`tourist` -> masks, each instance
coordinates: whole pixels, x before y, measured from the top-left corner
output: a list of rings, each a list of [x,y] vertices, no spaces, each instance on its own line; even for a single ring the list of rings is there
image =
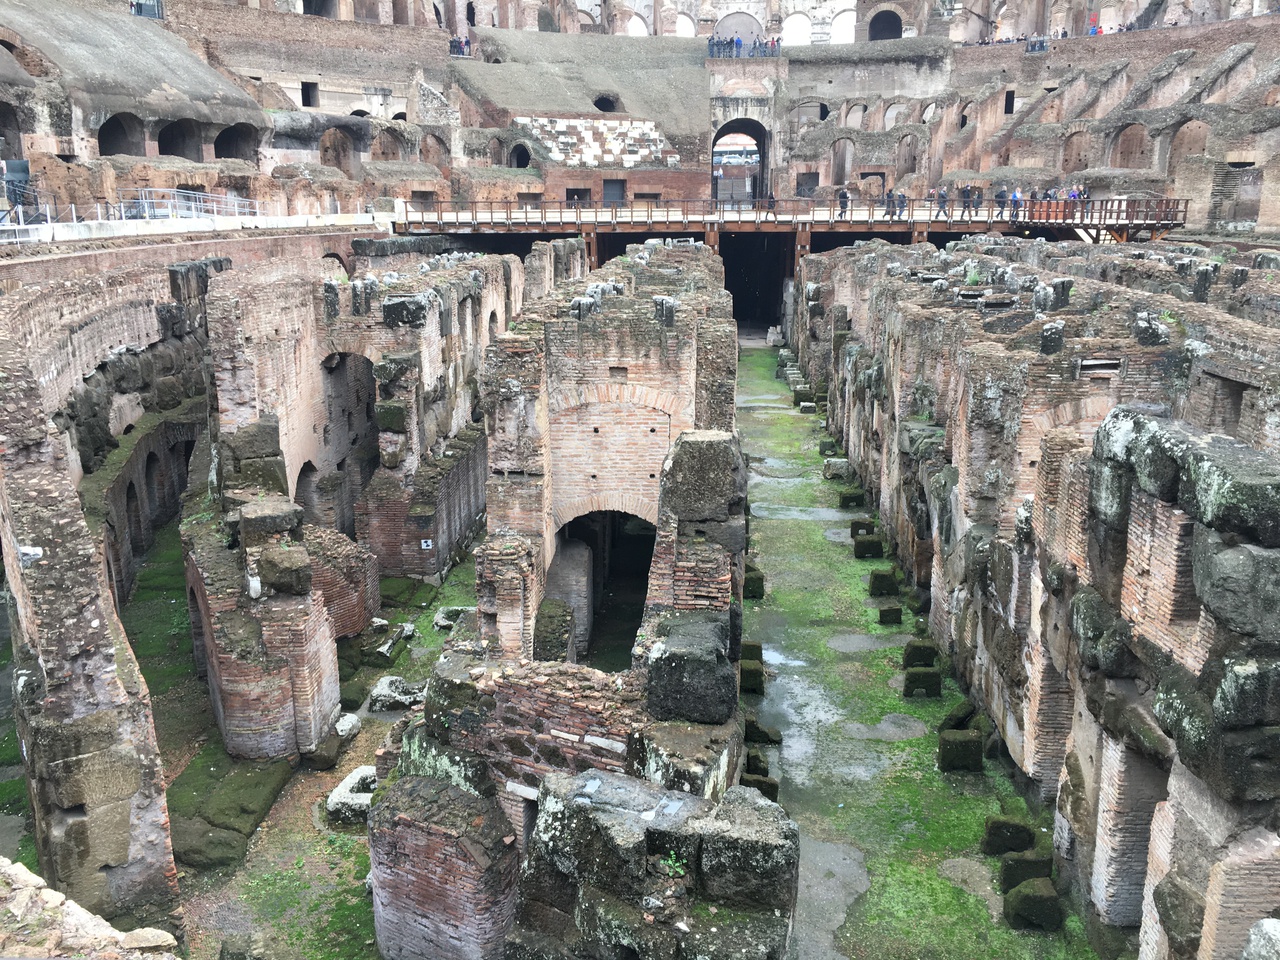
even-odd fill
[[[950,219],[948,208],[948,193],[945,185],[942,185],[937,191],[936,197],[937,201],[937,214],[940,219]]]
[[[734,42],[735,58],[741,58],[741,54],[743,43],[740,34],[735,34]]]
[[[972,214],[976,219],[980,214],[980,209],[983,201],[984,193],[981,185],[974,187],[973,192]]]
[[[1023,195],[1019,186],[1015,186],[1010,197],[1010,223],[1017,223],[1019,212],[1022,205],[1022,201]]]
[[[897,220],[904,220],[907,206],[907,199],[903,190],[899,189],[897,196]]]
[[[995,200],[997,207],[997,219],[1004,219],[1008,196],[1007,185],[1002,185],[995,195]]]
[[[843,184],[837,196],[839,207],[838,219],[843,219],[847,213],[850,196]]]
[[[464,39],[463,44],[463,55],[467,57],[471,57],[471,43],[469,36]]]
[[[961,188],[962,207],[961,214],[962,218],[970,218],[972,214],[972,188],[970,184],[966,184]]]
[[[768,192],[767,203],[767,216],[776,220],[776,200],[774,192],[772,190]]]

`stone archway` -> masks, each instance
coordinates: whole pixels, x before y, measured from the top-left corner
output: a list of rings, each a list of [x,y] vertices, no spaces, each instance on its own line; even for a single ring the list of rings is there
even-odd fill
[[[754,141],[759,158],[759,175],[755,177],[748,191],[751,199],[761,200],[767,197],[771,180],[769,158],[769,133],[761,122],[747,118],[738,118],[729,121],[720,127],[713,138],[712,148],[724,138],[733,135],[740,135]],[[713,188],[718,194],[718,184],[713,176]]]
[[[873,41],[899,39],[903,37],[903,24],[901,16],[897,12],[890,10],[881,10],[872,17],[868,25],[868,40]]]

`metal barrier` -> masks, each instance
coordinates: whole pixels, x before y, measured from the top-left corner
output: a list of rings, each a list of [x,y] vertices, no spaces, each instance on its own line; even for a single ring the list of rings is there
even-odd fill
[[[130,0],[130,10],[133,15],[159,20],[164,20],[164,11],[163,0]]]
[[[643,225],[679,228],[706,223],[782,223],[837,226],[844,224],[924,225],[933,230],[967,230],[984,225],[1043,225],[1087,228],[1170,228],[1186,224],[1187,199],[1022,200],[1016,208],[1010,199],[1002,203],[986,197],[977,209],[965,211],[957,198],[940,207],[936,199],[870,200],[852,198],[844,212],[836,201],[795,199],[719,201],[710,199],[644,201],[625,203],[580,200],[568,201],[551,200],[514,202],[437,201],[432,210],[406,210],[402,223],[407,227],[505,226],[519,228],[591,225]]]
[[[136,219],[258,216],[263,214],[262,204],[258,201],[178,189],[147,188],[119,191],[117,208],[114,216],[110,210],[106,219]]]

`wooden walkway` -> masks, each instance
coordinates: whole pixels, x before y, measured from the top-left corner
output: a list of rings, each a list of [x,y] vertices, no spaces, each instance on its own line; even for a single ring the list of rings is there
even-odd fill
[[[771,210],[765,201],[678,200],[607,203],[580,201],[540,201],[533,204],[453,201],[433,203],[428,210],[399,210],[395,230],[401,234],[445,233],[450,234],[492,233],[581,234],[586,240],[592,267],[598,266],[598,235],[604,233],[685,233],[697,235],[718,252],[721,233],[783,233],[795,235],[796,260],[811,250],[813,234],[848,234],[850,240],[881,237],[922,242],[932,233],[1048,233],[1060,239],[1125,242],[1161,238],[1186,223],[1187,199],[1137,199],[1024,201],[1018,211],[985,200],[978,211],[966,213],[953,201],[944,214],[933,200],[907,200],[903,207],[854,198],[843,212],[836,203],[780,199]]]

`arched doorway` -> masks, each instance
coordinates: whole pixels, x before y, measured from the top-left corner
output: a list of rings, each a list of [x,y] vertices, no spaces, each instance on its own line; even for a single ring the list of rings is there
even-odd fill
[[[320,140],[320,164],[341,170],[348,178],[354,179],[354,149],[350,135],[344,130],[334,127],[325,131]]]
[[[1120,131],[1113,144],[1110,156],[1110,166],[1117,168],[1147,168],[1150,164],[1150,141],[1145,128],[1142,124],[1135,123],[1127,126]]]
[[[749,45],[754,38],[763,37],[764,33],[760,23],[754,16],[743,12],[735,12],[722,17],[717,23],[715,29],[715,36],[731,39],[739,35],[743,41],[744,45]]]
[[[1167,164],[1167,175],[1173,177],[1184,159],[1191,156],[1203,156],[1206,152],[1209,129],[1207,124],[1198,120],[1189,120],[1177,129],[1170,142]]]
[[[528,148],[523,144],[517,144],[512,147],[509,156],[509,166],[512,168],[523,169],[530,167],[531,157]]]
[[[685,13],[679,13],[676,18],[675,25],[676,36],[681,37],[696,37],[696,23],[692,17]]]
[[[168,124],[159,130],[157,137],[158,150],[161,155],[180,157],[199,163],[203,158],[202,138],[195,122],[189,119],[183,119]]]
[[[783,46],[804,46],[812,43],[812,23],[809,17],[803,13],[793,13],[785,18],[782,23],[781,42]]]
[[[593,611],[587,661],[592,667],[611,672],[627,670],[631,665],[631,652],[640,625],[648,590],[648,580],[656,534],[654,525],[636,516],[616,511],[597,511],[579,517],[566,524],[562,530],[564,538],[585,544],[589,549],[591,596]]]
[[[717,130],[712,144],[714,160],[717,146],[723,143],[734,148],[733,153],[749,160],[754,156],[755,161],[727,166],[713,164],[713,197],[724,203],[746,203],[767,198],[769,190],[769,175],[768,134],[761,122],[748,118],[737,118],[726,123]],[[731,152],[723,149],[722,154]],[[720,176],[714,176],[718,169]]]
[[[258,147],[259,139],[258,130],[247,124],[237,124],[221,131],[216,138],[214,144],[215,159],[237,159],[256,164],[258,160]]]
[[[847,138],[840,138],[833,143],[831,149],[831,168],[832,184],[846,184],[852,179],[852,168],[854,164],[854,142]]]
[[[130,551],[133,556],[140,556],[145,550],[145,533],[141,507],[135,483],[131,481],[126,487],[126,522],[130,543]]]
[[[637,13],[633,13],[627,23],[626,34],[633,37],[650,36],[650,29],[644,17]]]
[[[406,145],[399,135],[393,131],[384,129],[373,140],[370,149],[370,161],[392,161],[397,162],[405,159]]]
[[[149,510],[154,514],[160,512],[162,501],[160,485],[160,459],[153,451],[147,455],[144,467],[144,483]]]
[[[855,42],[857,17],[855,10],[850,9],[838,12],[831,22],[829,42],[833,44],[850,44]]]
[[[145,156],[145,139],[142,121],[137,116],[127,113],[114,115],[104,122],[98,132],[99,155],[104,156],[120,155]]]
[[[1063,172],[1068,174],[1087,169],[1090,147],[1090,138],[1088,133],[1084,131],[1078,131],[1069,135],[1064,142],[1063,151]]]
[[[903,23],[901,18],[895,11],[883,10],[873,16],[868,25],[868,40],[873,41],[897,39],[902,38]]]
[[[317,486],[318,482],[318,470],[314,463],[307,461],[300,470],[295,483],[294,502],[302,508],[304,521],[317,526],[324,525],[325,520],[319,503]]]

